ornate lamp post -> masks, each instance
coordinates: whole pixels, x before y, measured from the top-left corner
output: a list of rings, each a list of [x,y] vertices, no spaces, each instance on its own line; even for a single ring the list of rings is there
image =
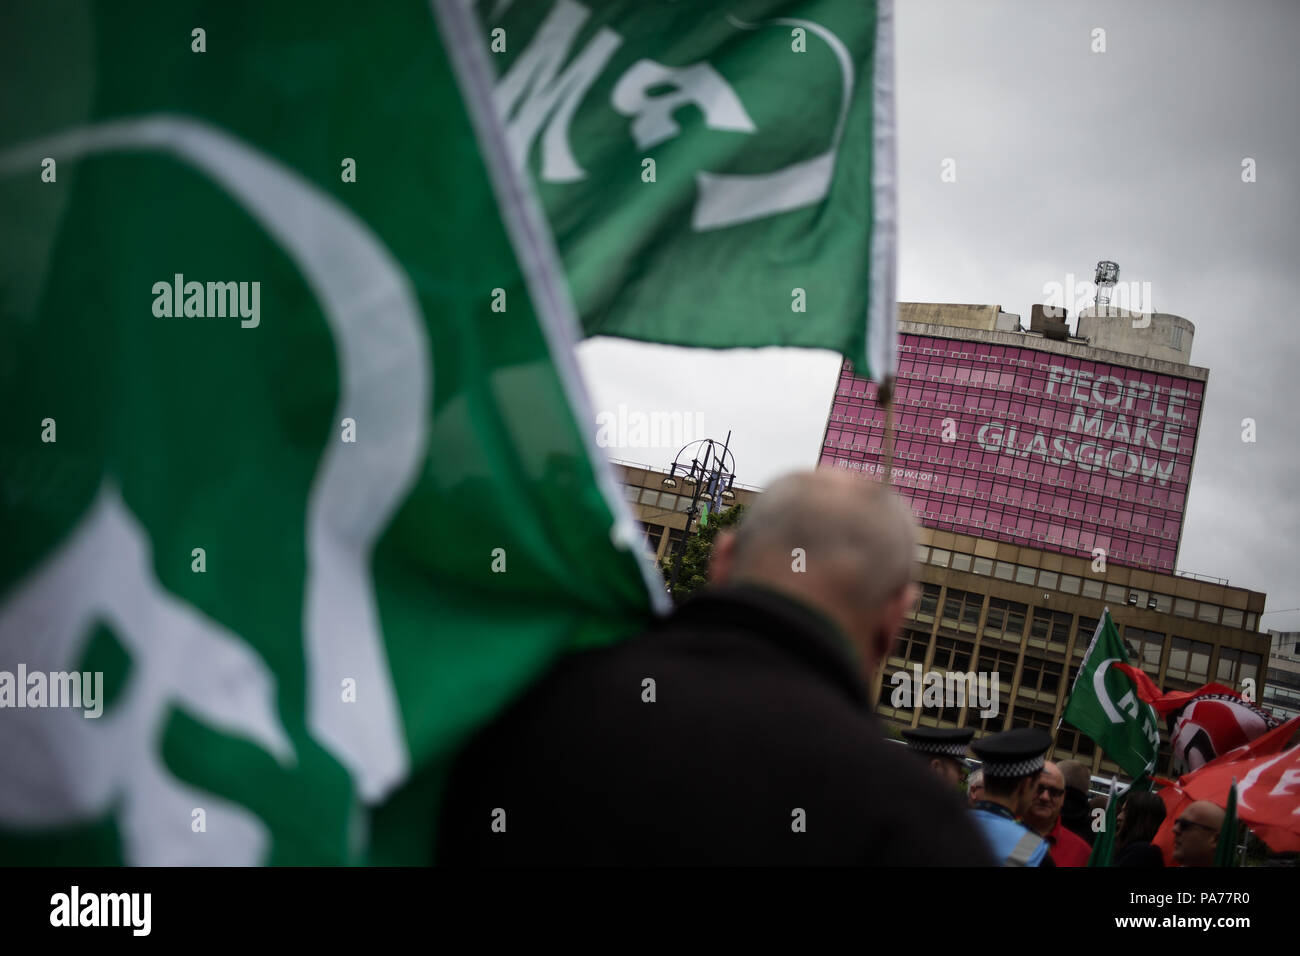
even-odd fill
[[[687,542],[695,517],[700,512],[700,502],[719,505],[724,501],[734,500],[735,461],[729,450],[730,431],[725,442],[720,444],[712,439],[702,439],[688,444],[680,450],[662,483],[665,488],[677,488],[679,480],[692,489],[690,505],[686,512],[686,523],[681,542],[674,550],[674,564],[669,590],[671,595],[677,583]]]

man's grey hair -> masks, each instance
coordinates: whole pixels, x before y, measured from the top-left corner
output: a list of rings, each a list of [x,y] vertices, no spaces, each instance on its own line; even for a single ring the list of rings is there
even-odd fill
[[[1065,780],[1065,784],[1087,795],[1090,791],[1091,785],[1091,771],[1090,766],[1076,759],[1061,760],[1057,765]]]
[[[735,547],[735,578],[771,578],[775,575],[789,575],[796,558],[802,553],[805,569],[802,573],[820,578],[819,583],[847,593],[860,608],[877,608],[899,593],[913,579],[916,545],[916,523],[909,506],[898,494],[870,478],[824,469],[789,475],[778,480],[751,506],[737,529]]]

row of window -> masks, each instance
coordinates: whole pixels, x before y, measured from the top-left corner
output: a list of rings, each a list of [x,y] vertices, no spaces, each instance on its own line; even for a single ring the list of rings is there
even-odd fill
[[[1098,619],[1056,610],[1028,605],[990,596],[985,610],[983,594],[950,588],[944,593],[939,585],[923,583],[921,596],[910,618],[922,624],[932,624],[943,593],[940,627],[970,634],[972,643],[984,613],[983,636],[994,644],[981,643],[980,670],[1001,672],[1001,679],[1009,688],[1009,679],[1021,651],[1036,650],[1064,655],[1073,627],[1078,623],[1069,678],[1072,682],[1096,628]],[[1198,687],[1211,679],[1212,644],[1126,624],[1121,632],[1132,661],[1154,678],[1161,676],[1174,690],[1179,683]],[[1224,647],[1220,651],[1213,679],[1234,687],[1247,677],[1258,683],[1263,660],[1260,654]],[[906,640],[895,655],[916,663],[924,663],[929,637],[929,630],[908,629]],[[937,642],[934,667],[941,668],[954,653],[969,661],[973,643],[963,645],[961,637],[939,636]],[[1044,668],[1052,659],[1043,657],[1037,664],[1041,678],[1032,683],[1033,690],[1055,693],[1061,668]],[[1025,653],[1026,667],[1033,657]],[[998,641],[1008,646],[999,651]]]
[[[690,509],[691,495],[679,495],[672,492],[632,485],[624,485],[625,496],[629,502],[659,509],[664,512],[679,512],[684,513]],[[721,506],[717,503],[709,503],[710,514],[718,513],[730,506],[724,501]],[[700,507],[706,502],[700,501]]]
[[[1068,594],[1103,600],[1115,606],[1133,606],[1254,632],[1258,626],[1257,614],[1206,602],[1198,602],[1158,592],[1112,584],[1091,576],[1082,577],[1024,566],[935,547],[920,545],[917,550],[917,562],[963,571]]]
[[[973,702],[968,702],[964,725],[988,733],[1003,729],[1008,705],[1012,705],[1010,727],[1036,726],[1052,732],[1055,715],[1064,708],[1098,619],[1035,607],[990,597],[980,649],[976,658],[974,633],[979,623],[982,594],[926,584],[913,618],[919,625],[932,624],[935,612],[940,612],[941,626],[970,633],[969,637],[940,632],[931,640],[929,628],[906,626],[890,660],[894,666],[925,665],[931,643],[929,670],[966,672],[973,659],[979,672],[998,675],[999,695],[997,717],[982,718]],[[1221,646],[1212,676],[1210,670],[1213,648],[1210,644],[1127,625],[1121,634],[1131,661],[1145,671],[1166,690],[1192,689],[1213,680],[1239,688],[1247,678],[1258,682],[1262,660],[1261,655]],[[1056,732],[1056,753],[1091,758],[1096,748],[1090,739],[1065,723]],[[922,711],[925,725],[958,724],[962,708],[953,706],[940,711],[930,708]],[[910,724],[913,708],[893,708],[889,693],[882,693],[879,708],[883,714]],[[1158,767],[1167,771],[1170,759],[1168,740],[1163,738]],[[1075,627],[1074,647],[1067,668],[1063,652]],[[1009,697],[1018,665],[1020,669],[1020,682],[1014,702]],[[1035,645],[1047,653],[1061,651],[1061,661],[1032,652]],[[1295,703],[1288,697],[1281,705]]]

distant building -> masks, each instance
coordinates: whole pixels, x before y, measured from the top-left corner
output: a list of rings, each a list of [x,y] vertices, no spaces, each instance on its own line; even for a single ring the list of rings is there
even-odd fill
[[[998,306],[905,303],[900,306],[899,367],[895,395],[894,483],[912,502],[918,518],[926,527],[1089,558],[1097,547],[1105,550],[1107,562],[1168,573],[1175,569],[1208,371],[1186,363],[1194,333],[1190,322],[1177,316],[1083,313],[1078,326],[1110,344],[1145,350],[1120,353],[1069,334],[1065,321],[1035,306],[1029,330]],[[857,376],[845,361],[823,438],[821,465],[878,474],[884,459],[884,414],[873,384]]]
[[[1267,665],[1266,686],[1260,697],[1261,705],[1283,721],[1300,715],[1300,631],[1285,632],[1270,630],[1270,651]]]
[[[877,687],[881,717],[902,726],[966,726],[983,733],[1023,726],[1042,727],[1055,735],[1054,758],[1079,757],[1103,775],[1118,772],[1088,738],[1059,719],[1102,610],[1108,606],[1134,661],[1164,690],[1187,690],[1212,681],[1264,693],[1268,638],[1256,632],[1266,596],[1217,579],[1174,571],[1209,371],[1189,364],[1195,327],[1181,316],[1089,309],[1081,314],[1073,335],[1065,314],[1034,306],[1028,328],[998,305],[900,304],[900,357],[894,396],[895,435],[892,484],[910,501],[920,524],[921,599]],[[844,362],[824,435],[820,464],[879,475],[884,465],[884,415],[875,388]],[[996,716],[981,717],[976,707],[893,707],[891,676],[918,666],[925,672],[997,672],[1002,696]],[[1167,729],[1158,769],[1168,771]]]
[[[648,465],[614,460],[613,466],[634,514],[639,521],[644,535],[644,545],[657,562],[673,553],[683,537],[692,490],[679,475],[677,487],[671,490],[663,487],[663,479],[668,477],[667,470],[659,471]],[[743,484],[733,484],[732,489],[737,497],[726,506],[752,503],[759,490]],[[698,515],[693,528],[699,530]]]

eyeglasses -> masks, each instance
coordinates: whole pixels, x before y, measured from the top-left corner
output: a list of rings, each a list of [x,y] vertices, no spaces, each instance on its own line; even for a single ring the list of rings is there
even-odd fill
[[[1058,799],[1064,796],[1065,790],[1062,788],[1058,788],[1043,784],[1039,784],[1037,792],[1040,793],[1046,792],[1054,799]]]
[[[1218,828],[1198,823],[1182,818],[1177,818],[1173,824],[1173,829],[1175,833],[1180,833],[1189,828],[1198,828],[1206,830],[1210,832],[1219,832]]]

